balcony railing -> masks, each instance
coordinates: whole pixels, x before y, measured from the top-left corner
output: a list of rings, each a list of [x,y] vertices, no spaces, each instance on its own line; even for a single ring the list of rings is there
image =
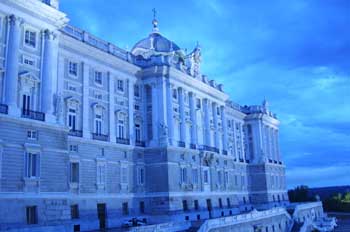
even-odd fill
[[[219,149],[217,148],[205,145],[202,145],[201,147],[200,145],[198,149],[201,150],[208,151],[212,152],[219,153]]]
[[[45,113],[41,112],[34,111],[25,109],[23,109],[22,112],[22,116],[23,118],[27,118],[40,121],[45,121]]]
[[[145,141],[141,141],[137,140],[135,141],[135,145],[141,147],[145,147]]]
[[[190,149],[196,149],[197,145],[196,147],[196,144],[192,144],[191,142],[190,147]]]
[[[108,135],[93,133],[92,132],[92,136],[94,140],[107,141],[108,141],[109,137]]]
[[[185,147],[185,142],[181,141],[178,141],[178,146],[181,147]]]
[[[80,137],[82,137],[83,133],[81,130],[70,130],[68,134],[71,136]]]
[[[4,114],[8,114],[8,106],[4,104],[0,104],[0,113]]]
[[[117,137],[116,139],[116,143],[121,144],[130,145],[130,140],[127,138],[119,138]]]
[[[222,154],[224,155],[228,155],[228,151],[226,150],[222,150]]]

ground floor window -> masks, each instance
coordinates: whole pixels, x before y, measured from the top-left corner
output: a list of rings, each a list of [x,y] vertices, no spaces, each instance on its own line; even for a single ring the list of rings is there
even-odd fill
[[[36,224],[38,223],[37,216],[37,206],[27,206],[26,209],[26,216],[27,224]]]

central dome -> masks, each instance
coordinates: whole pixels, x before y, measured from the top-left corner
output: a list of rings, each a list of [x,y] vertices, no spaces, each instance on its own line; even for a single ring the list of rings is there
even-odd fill
[[[132,54],[136,56],[141,55],[143,56],[146,53],[153,51],[157,53],[167,53],[174,52],[180,50],[179,46],[178,46],[173,42],[163,36],[160,33],[156,32],[152,32],[147,38],[143,39],[137,43],[136,44],[131,51]]]

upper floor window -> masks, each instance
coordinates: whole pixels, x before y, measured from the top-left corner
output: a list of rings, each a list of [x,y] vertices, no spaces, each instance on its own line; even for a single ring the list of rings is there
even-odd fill
[[[69,145],[69,151],[74,152],[78,152],[78,145]]]
[[[224,173],[224,180],[226,187],[228,185],[229,181],[229,174],[226,170]]]
[[[30,153],[26,153],[25,156],[25,177],[30,178],[35,178],[39,177],[40,165],[39,154]]]
[[[177,90],[175,89],[173,89],[172,94],[173,98],[176,99],[177,99],[178,94],[177,96]]]
[[[140,97],[140,90],[139,85],[134,85],[134,96],[136,97]]]
[[[201,101],[198,97],[196,100],[196,105],[197,109],[201,109]]]
[[[217,174],[218,176],[218,184],[221,185],[222,183],[222,172],[220,171],[219,170]]]
[[[124,120],[120,119],[118,121],[118,138],[124,138],[125,136],[125,129]]]
[[[78,219],[79,217],[79,208],[78,204],[73,204],[75,205],[71,205],[71,219]]]
[[[203,174],[204,178],[203,179],[205,184],[208,184],[209,182],[209,170],[204,170],[204,176]]]
[[[100,114],[95,114],[95,134],[101,135],[102,133],[102,115]]]
[[[141,166],[138,170],[138,184],[140,185],[144,185],[145,181],[145,169],[142,167]]]
[[[79,163],[77,162],[71,162],[70,165],[70,183],[79,183]]]
[[[218,107],[216,108],[217,112],[217,115],[220,115],[220,107]]]
[[[23,64],[30,66],[35,66],[35,59],[31,57],[27,56],[23,56],[22,60]]]
[[[135,140],[137,141],[141,141],[141,128],[140,124],[135,124]]]
[[[78,72],[78,64],[75,62],[69,62],[69,74],[73,76],[77,76]]]
[[[25,33],[25,41],[24,41],[26,46],[34,48],[36,48],[36,32],[28,30],[26,30]]]
[[[117,83],[117,90],[123,92],[124,90],[124,81],[122,80],[118,80]]]
[[[71,129],[69,130],[75,131],[76,129],[76,110],[72,108],[69,108],[68,113],[68,127]]]
[[[122,167],[121,170],[121,183],[126,184],[128,183],[128,168],[126,167]]]
[[[186,183],[187,181],[187,169],[183,167],[183,168],[180,169],[180,175],[181,183]]]
[[[95,72],[95,83],[99,85],[102,85],[102,72],[96,71]]]
[[[102,164],[98,165],[97,166],[97,184],[105,184],[106,174],[106,165]]]
[[[192,172],[193,184],[198,184],[198,169],[192,169]]]

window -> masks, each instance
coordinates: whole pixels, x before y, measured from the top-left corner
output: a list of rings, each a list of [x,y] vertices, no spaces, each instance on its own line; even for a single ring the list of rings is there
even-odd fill
[[[192,169],[192,178],[193,184],[198,184],[198,169]]]
[[[135,104],[134,107],[135,110],[140,110],[140,105],[139,104]]]
[[[136,97],[140,97],[140,90],[139,85],[134,85],[134,96]]]
[[[142,167],[141,166],[138,170],[138,184],[140,185],[144,185],[145,181],[145,169]]]
[[[128,206],[128,202],[124,202],[122,205],[122,209],[123,215],[128,215],[129,213]]]
[[[183,211],[188,211],[188,207],[187,200],[183,200],[182,203],[183,207]]]
[[[172,95],[174,99],[177,99],[177,90],[175,89],[172,90]]]
[[[27,133],[27,138],[31,140],[37,140],[38,138],[38,134],[36,130],[28,130]]]
[[[30,66],[35,66],[35,60],[32,58],[25,56],[23,56],[23,64]]]
[[[238,186],[238,177],[239,176],[235,175],[235,186]]]
[[[124,131],[125,129],[124,120],[120,119],[118,121],[118,138],[125,138],[125,131]]]
[[[218,180],[218,184],[221,185],[222,183],[222,173],[223,172],[219,171],[217,173],[218,177],[217,175]]]
[[[197,109],[201,109],[201,101],[198,97],[196,100],[196,105]]]
[[[219,207],[222,208],[223,208],[222,199],[220,198],[218,199]]]
[[[220,115],[220,108],[218,107],[216,109],[217,111],[217,115]]]
[[[229,181],[229,174],[226,170],[224,173],[224,180],[226,187],[228,185]]]
[[[71,145],[73,144],[69,145],[69,151],[72,152],[78,152],[78,145]]]
[[[139,203],[140,213],[145,213],[145,206],[144,201],[142,201]]]
[[[78,64],[74,62],[69,62],[69,74],[73,76],[77,76],[77,74]]]
[[[37,216],[37,206],[27,206],[26,209],[26,216],[27,224],[36,224],[38,223]]]
[[[29,178],[35,178],[39,177],[40,163],[39,158],[39,154],[30,153],[26,153],[25,160],[26,167],[25,172],[26,170],[25,176]]]
[[[195,210],[199,210],[199,204],[198,200],[194,200],[194,206]]]
[[[127,167],[122,167],[121,170],[121,183],[126,184],[128,183],[128,171]]]
[[[79,183],[79,163],[77,162],[71,162],[70,165],[70,182],[73,183]]]
[[[187,179],[187,169],[186,168],[182,168],[180,169],[181,179],[181,183],[186,183]]]
[[[95,114],[95,134],[100,135],[102,134],[102,115],[100,114]]]
[[[230,198],[227,198],[227,206],[230,207],[231,207],[231,205]]]
[[[28,95],[24,94],[22,97],[22,107],[23,113],[24,115],[28,115],[31,108],[31,97]]]
[[[135,124],[135,137],[136,141],[141,141],[141,128],[140,124]]]
[[[124,90],[124,81],[122,80],[118,80],[117,83],[117,90],[123,92]]]
[[[209,170],[204,170],[204,176],[203,180],[204,178],[204,183],[207,184],[209,183]]]
[[[95,72],[95,83],[99,85],[102,85],[102,72],[96,71]]]
[[[76,110],[71,108],[69,108],[68,113],[68,127],[69,127],[71,131],[75,131],[76,129]]]
[[[98,164],[97,167],[97,184],[101,185],[105,184],[105,179],[106,175],[105,174],[106,170],[106,166],[102,164]]]
[[[26,30],[25,33],[25,45],[29,47],[34,48],[36,47],[36,32],[28,30]]]
[[[78,204],[73,204],[75,205],[71,205],[71,219],[78,219],[79,217],[79,209]]]
[[[245,176],[242,176],[241,179],[242,188],[246,187],[245,186]]]

